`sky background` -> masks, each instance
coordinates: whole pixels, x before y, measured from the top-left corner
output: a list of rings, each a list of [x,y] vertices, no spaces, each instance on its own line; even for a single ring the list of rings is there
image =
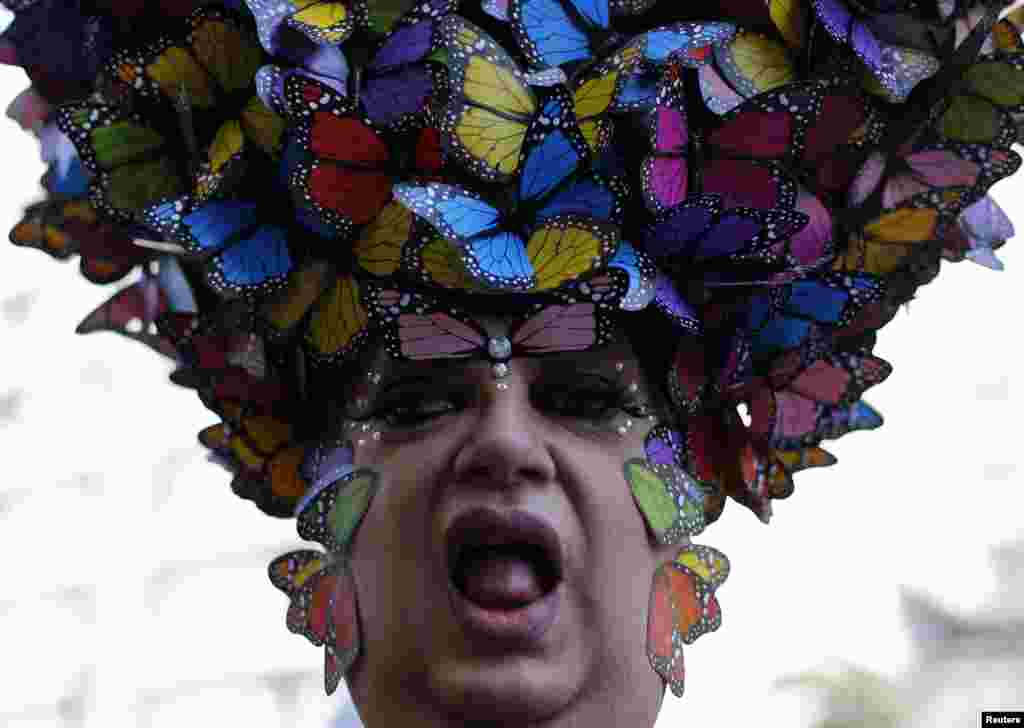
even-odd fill
[[[75,324],[115,289],[90,285],[73,268],[35,252],[0,243],[0,448],[6,464],[0,499],[5,578],[0,591],[0,639],[6,646],[0,716],[54,701],[80,678],[73,665],[90,665],[89,725],[125,725],[125,707],[152,699],[176,706],[175,685],[201,684],[223,673],[271,666],[319,675],[323,653],[284,629],[285,599],[266,584],[265,565],[273,556],[298,544],[291,522],[270,520],[231,494],[226,473],[206,461],[194,435],[216,419],[194,395],[165,381],[172,367],[145,348],[110,334],[74,335]],[[994,586],[988,548],[1021,537],[1024,467],[1018,413],[1024,403],[1024,348],[1019,345],[1024,259],[1013,241],[999,254],[1008,269],[1000,274],[968,262],[950,265],[880,334],[875,353],[894,364],[894,374],[865,397],[887,420],[879,431],[854,433],[825,446],[839,458],[838,466],[799,473],[794,497],[777,503],[770,527],[734,503],[698,541],[717,547],[730,557],[733,575],[718,593],[724,612],[723,628],[688,647],[686,696],[667,699],[657,726],[731,724],[806,726],[814,714],[805,697],[773,688],[778,677],[843,659],[894,676],[909,668],[911,656],[898,605],[901,586],[928,592],[952,610],[971,612],[985,603]],[[37,146],[13,122],[1,120],[0,229],[9,230],[25,205],[40,196]],[[47,610],[65,602],[78,593],[92,620],[90,629],[57,629]],[[993,194],[1023,230],[1024,178],[998,184]],[[6,104],[26,83],[20,71],[0,67],[0,102]],[[219,691],[217,708],[257,726],[266,712],[238,715],[230,692]],[[310,696],[306,715],[327,716],[338,704],[337,697]],[[223,654],[226,666],[207,656]]]

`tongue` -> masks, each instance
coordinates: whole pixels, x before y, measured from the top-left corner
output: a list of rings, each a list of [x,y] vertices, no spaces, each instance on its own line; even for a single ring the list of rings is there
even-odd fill
[[[467,598],[482,607],[500,609],[509,609],[523,606],[539,599],[543,594],[539,576],[529,561],[519,556],[497,552],[490,552],[475,559],[466,567],[463,592]]]

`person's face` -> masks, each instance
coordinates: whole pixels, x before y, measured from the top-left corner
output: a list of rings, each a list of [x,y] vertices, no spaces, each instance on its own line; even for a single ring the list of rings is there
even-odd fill
[[[645,650],[646,614],[653,572],[660,563],[672,558],[677,547],[655,545],[623,476],[623,463],[643,454],[644,437],[656,421],[637,408],[656,404],[627,343],[621,338],[602,350],[513,359],[499,388],[490,363],[481,359],[396,362],[379,351],[371,370],[380,380],[366,393],[367,428],[343,426],[355,442],[355,465],[377,469],[382,482],[352,544],[351,562],[358,601],[362,651],[347,676],[349,688],[367,726],[428,725],[654,725],[663,692],[662,681],[651,668]],[[556,537],[541,557],[513,543],[511,557],[464,558],[490,534],[497,542],[539,542],[543,531]],[[477,508],[499,520],[510,517],[508,529],[468,515]],[[531,516],[538,531],[517,525],[514,514]],[[499,335],[504,322],[487,322]]]

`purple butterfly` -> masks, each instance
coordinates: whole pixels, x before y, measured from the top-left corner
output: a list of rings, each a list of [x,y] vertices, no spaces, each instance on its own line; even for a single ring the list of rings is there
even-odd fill
[[[909,3],[879,3],[887,6],[882,11],[869,14],[854,12],[844,0],[814,0],[814,12],[827,30],[837,41],[849,45],[882,86],[890,100],[902,103],[919,82],[935,74],[940,68],[939,59],[921,47],[933,45],[925,34],[928,26],[899,11],[909,8]]]
[[[788,274],[792,266],[785,249],[786,241],[798,233],[808,222],[808,216],[796,210],[761,210],[743,207],[723,209],[721,197],[713,194],[695,195],[659,216],[647,229],[644,241],[647,252],[661,260],[666,267],[684,272],[691,278],[698,269],[708,286],[770,281],[775,274]]]
[[[658,273],[655,283],[655,295],[652,303],[685,332],[696,335],[702,335],[702,328],[699,316],[696,311],[682,296],[677,290],[670,277],[663,273]]]
[[[436,19],[431,18],[398,28],[388,36],[379,50],[367,64],[354,67],[348,77],[350,95],[359,99],[370,120],[378,126],[393,126],[408,117],[424,110],[428,100],[435,93],[436,71],[425,59],[439,47],[440,37],[435,33]]]
[[[659,85],[656,105],[649,118],[650,142],[654,152],[645,160],[642,172],[642,186],[645,203],[652,212],[659,214],[681,203],[687,196],[689,171],[687,161],[689,135],[684,103],[682,70],[673,64],[667,69],[665,77]]]

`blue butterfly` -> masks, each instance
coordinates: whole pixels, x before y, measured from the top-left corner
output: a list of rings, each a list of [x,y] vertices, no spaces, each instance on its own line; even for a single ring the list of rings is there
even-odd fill
[[[556,67],[587,62],[596,57],[605,55],[619,44],[619,36],[610,30],[610,17],[609,0],[510,0],[508,14],[517,42],[531,64],[541,67]]]
[[[292,268],[286,227],[262,220],[257,204],[250,202],[215,200],[195,206],[191,198],[185,197],[151,206],[144,214],[146,224],[161,232],[167,240],[180,243],[187,253],[206,261],[206,280],[214,290],[222,294],[261,295],[281,285]]]
[[[517,184],[506,204],[499,208],[467,189],[433,182],[424,186],[401,184],[394,188],[395,197],[427,222],[459,250],[466,272],[484,286],[508,290],[529,290],[537,286],[537,274],[527,247],[532,244],[542,249],[555,243],[553,236],[566,244],[590,246],[602,261],[614,251],[626,190],[620,182],[585,172],[590,162],[590,151],[576,123],[571,99],[565,89],[555,89],[528,131]]]
[[[847,275],[829,273],[815,279],[809,279],[775,287],[753,299],[748,310],[753,355],[757,358],[771,356],[781,350],[793,349],[812,342],[815,335],[822,327],[830,328],[848,325],[864,306],[880,299],[886,290],[879,277],[867,274]]]

